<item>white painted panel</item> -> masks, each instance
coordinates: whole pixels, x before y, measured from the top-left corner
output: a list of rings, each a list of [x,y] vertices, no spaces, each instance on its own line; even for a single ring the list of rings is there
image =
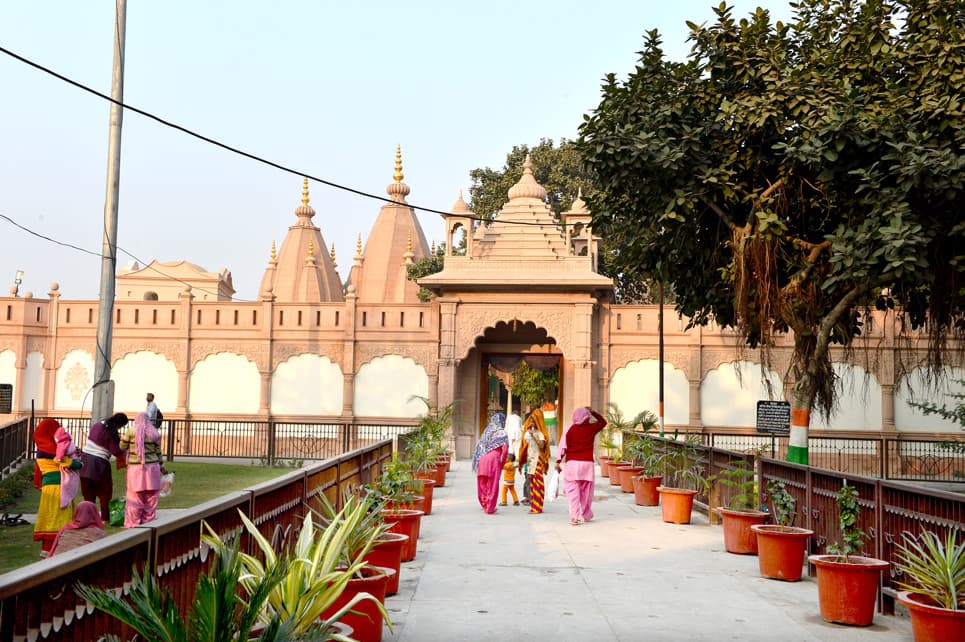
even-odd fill
[[[27,356],[25,369],[22,382],[22,393],[19,398],[20,408],[24,410],[30,410],[32,400],[36,409],[43,409],[44,391],[44,357],[42,352],[29,352]]]
[[[610,383],[609,402],[616,404],[625,418],[629,419],[646,409],[658,415],[659,405],[659,360],[646,359],[632,362],[617,370]],[[676,369],[671,364],[664,362],[664,372],[665,424],[689,424],[689,384],[684,372]]]
[[[936,391],[926,386],[923,376],[924,370],[919,368],[909,373],[895,389],[895,422],[897,431],[910,432],[962,432],[962,426],[936,415],[926,415],[911,405],[910,401],[934,403],[939,406],[954,408],[965,400],[952,398],[950,393],[965,394],[965,386],[961,382],[965,377],[965,369],[957,368],[948,368],[940,390]]]
[[[84,350],[73,350],[65,356],[56,373],[56,383],[54,399],[54,409],[59,410],[91,410],[93,394],[89,392],[94,382],[94,360],[92,354]]]
[[[178,405],[178,373],[174,363],[163,356],[150,351],[138,351],[126,355],[112,366],[112,378],[115,382],[115,398],[114,407],[116,412],[126,412],[131,418],[146,409],[146,392],[152,392],[155,396],[155,402],[165,416],[170,415]]]
[[[838,396],[838,403],[835,411],[829,421],[824,421],[816,411],[811,416],[811,428],[822,430],[881,430],[882,425],[881,412],[881,387],[873,375],[868,375],[863,366],[835,363],[831,364],[838,379],[836,389]]]
[[[261,380],[256,365],[242,356],[231,353],[218,353],[207,357],[202,361],[196,364],[191,374],[190,385],[190,401],[189,408],[191,412],[203,413],[257,414],[259,410],[261,386]]]
[[[756,427],[756,401],[770,399],[762,376],[760,364],[747,361],[740,361],[723,364],[706,375],[701,386],[701,411],[702,423],[707,426],[737,426]],[[783,389],[780,377],[772,371],[767,371],[767,378],[771,383],[774,395],[773,399],[783,400]]]
[[[425,404],[417,399],[411,399],[413,395],[428,397],[428,378],[423,367],[415,363],[412,359],[394,355],[380,356],[363,365],[355,377],[354,413],[358,416],[415,418],[425,414]]]
[[[289,358],[278,366],[272,376],[270,409],[273,414],[286,415],[342,415],[344,379],[340,368],[327,357],[314,354],[303,354]]]

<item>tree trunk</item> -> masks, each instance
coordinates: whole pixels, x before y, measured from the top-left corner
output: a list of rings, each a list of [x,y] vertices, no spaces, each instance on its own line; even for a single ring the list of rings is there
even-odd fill
[[[811,373],[806,372],[795,382],[792,393],[792,406],[789,443],[786,460],[790,462],[804,465],[808,465],[808,433],[810,417],[810,411],[814,400],[816,389],[816,381]]]

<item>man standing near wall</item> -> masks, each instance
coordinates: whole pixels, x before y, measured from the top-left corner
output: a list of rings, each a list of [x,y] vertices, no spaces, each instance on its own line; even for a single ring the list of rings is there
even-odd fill
[[[153,426],[157,426],[157,420],[158,408],[155,402],[153,393],[148,392],[146,396],[147,405],[145,411]]]

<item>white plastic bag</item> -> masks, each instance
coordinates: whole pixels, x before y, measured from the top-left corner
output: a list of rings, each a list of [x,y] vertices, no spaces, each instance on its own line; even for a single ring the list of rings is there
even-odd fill
[[[168,472],[170,473],[163,474],[161,478],[161,482],[160,497],[166,497],[170,495],[172,491],[175,476],[174,472]]]
[[[549,501],[555,501],[558,497],[560,493],[562,482],[562,475],[559,470],[554,469],[550,477],[545,491],[546,497]]]

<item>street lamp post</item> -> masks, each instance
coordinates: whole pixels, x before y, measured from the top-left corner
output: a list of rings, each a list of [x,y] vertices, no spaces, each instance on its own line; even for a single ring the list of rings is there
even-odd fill
[[[14,297],[19,296],[19,288],[22,282],[24,274],[24,270],[17,270],[14,281],[15,287],[13,291]]]

